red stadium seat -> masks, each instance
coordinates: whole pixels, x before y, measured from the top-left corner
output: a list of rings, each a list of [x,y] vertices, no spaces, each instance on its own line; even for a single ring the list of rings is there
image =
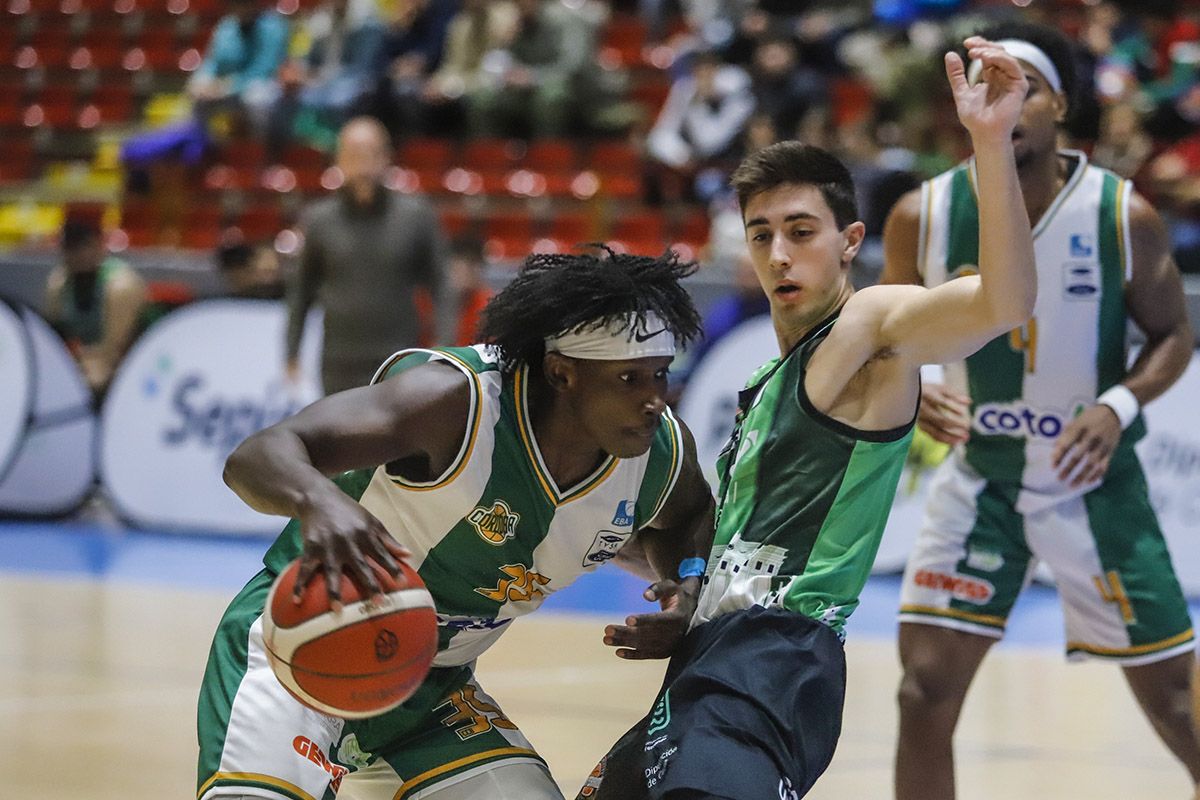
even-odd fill
[[[593,170],[606,174],[639,174],[642,168],[641,157],[634,146],[623,140],[617,141],[600,141],[594,145],[589,156],[589,164]]]
[[[629,213],[615,220],[613,226],[611,234],[613,238],[627,241],[656,240],[665,244],[666,232],[666,227],[661,213],[653,210],[643,210]]]
[[[640,63],[647,36],[647,27],[645,21],[635,15],[625,14],[615,14],[605,27],[602,36],[602,47],[610,49],[617,53],[622,64],[628,66]]]
[[[460,161],[465,168],[477,171],[487,171],[508,170],[514,168],[525,154],[526,144],[517,140],[480,138],[469,140],[464,146]]]
[[[404,167],[417,170],[437,170],[442,173],[450,166],[454,153],[455,147],[453,143],[447,140],[428,138],[411,138],[403,141],[398,148],[397,159],[399,164]]]
[[[523,166],[530,170],[543,173],[565,172],[575,169],[578,161],[576,149],[570,141],[555,139],[537,140],[530,144],[528,151],[523,161]]]

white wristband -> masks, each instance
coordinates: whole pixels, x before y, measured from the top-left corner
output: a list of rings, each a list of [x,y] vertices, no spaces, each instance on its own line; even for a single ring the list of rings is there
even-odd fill
[[[1140,403],[1129,388],[1122,384],[1118,383],[1108,389],[1097,398],[1097,404],[1103,404],[1109,407],[1116,414],[1122,430],[1127,429],[1138,416],[1140,409]]]

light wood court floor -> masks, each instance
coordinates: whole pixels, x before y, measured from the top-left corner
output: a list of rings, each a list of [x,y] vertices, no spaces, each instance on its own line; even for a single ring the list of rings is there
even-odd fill
[[[123,800],[193,796],[195,698],[213,628],[232,592],[178,591],[81,579],[50,579],[0,574],[0,796],[22,800]],[[995,652],[978,678],[959,733],[960,797],[964,800],[1032,799],[1187,800],[1191,792],[1183,771],[1159,745],[1128,696],[1117,668],[1100,665],[1066,666],[1056,650],[1004,648]],[[545,614],[516,624],[480,665],[481,682],[542,752],[570,797],[607,746],[644,712],[657,687],[663,664],[618,662],[598,640],[604,618]],[[849,648],[850,682],[843,738],[834,764],[809,797],[816,800],[889,799],[895,714],[893,698],[898,672],[892,642],[853,640]]]

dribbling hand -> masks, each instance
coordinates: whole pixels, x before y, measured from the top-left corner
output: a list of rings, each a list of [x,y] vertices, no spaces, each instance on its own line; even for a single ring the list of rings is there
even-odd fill
[[[379,520],[362,506],[339,491],[323,498],[321,502],[311,504],[300,517],[304,542],[304,550],[295,584],[294,602],[299,602],[306,584],[318,570],[324,571],[331,608],[341,610],[341,583],[343,572],[367,595],[376,600],[382,598],[382,590],[368,560],[374,561],[395,578],[401,574],[398,560],[410,557],[411,553],[394,539]]]

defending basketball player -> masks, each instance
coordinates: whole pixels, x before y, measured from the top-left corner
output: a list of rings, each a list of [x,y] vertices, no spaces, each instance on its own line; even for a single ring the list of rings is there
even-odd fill
[[[662,657],[681,639],[694,606],[712,533],[712,498],[698,466],[692,437],[663,402],[675,346],[698,332],[698,315],[679,281],[694,268],[669,255],[658,259],[609,253],[607,257],[535,255],[487,308],[481,333],[491,346],[402,351],[382,366],[369,386],[333,395],[245,441],[227,461],[226,482],[255,509],[295,518],[265,556],[265,568],[233,601],[216,635],[199,702],[199,799],[251,796],[296,800],[337,796],[365,800],[428,798],[435,800],[552,800],[561,796],[538,753],[475,680],[472,663],[517,617],[539,608],[545,597],[613,558],[633,539],[661,579],[647,591],[664,609],[618,627],[625,656]],[[395,573],[400,558],[415,567],[435,602],[440,628],[439,651],[429,676],[408,702],[381,716],[351,722],[314,712],[290,697],[267,667],[261,632],[262,605],[274,575],[302,553],[307,576],[322,571],[336,597],[342,572],[358,586],[379,591],[370,560]]]
[[[692,630],[671,662],[655,707],[603,760],[578,796],[617,799],[794,798],[805,794],[829,763],[839,734],[846,675],[841,636],[874,560],[909,444],[918,405],[920,365],[958,359],[1030,317],[1036,290],[1030,229],[1019,197],[1012,138],[1028,83],[1016,61],[989,41],[968,39],[969,54],[985,64],[983,84],[968,85],[961,57],[948,53],[945,64],[959,114],[979,153],[981,209],[979,274],[934,288],[883,286],[853,292],[848,269],[864,239],[849,172],[835,157],[795,141],[772,145],[749,156],[733,175],[755,272],[768,297],[781,355],[758,370],[741,393],[735,432],[721,458],[717,532]]]
[[[957,447],[933,479],[923,526],[907,566],[901,597],[899,650],[904,674],[899,691],[900,725],[896,762],[896,796],[902,800],[944,800],[955,796],[952,737],[969,684],[989,649],[1003,634],[1008,614],[1039,560],[1052,569],[1064,607],[1068,657],[1102,659],[1121,665],[1133,693],[1161,739],[1186,766],[1194,781],[1200,780],[1200,750],[1195,743],[1188,699],[1194,646],[1191,620],[1147,492],[1146,481],[1133,446],[1146,430],[1138,409],[1171,386],[1190,362],[1194,339],[1162,220],[1126,180],[1090,164],[1082,152],[1057,149],[1058,127],[1069,113],[1075,86],[1071,46],[1058,32],[1037,26],[1012,24],[989,32],[1020,62],[1030,86],[1014,136],[1022,203],[1034,226],[1039,291],[1033,320],[987,344],[964,362],[947,368],[948,385],[925,385],[918,424],[935,438]],[[983,224],[973,162],[969,162],[931,180],[898,202],[885,229],[885,282],[938,285],[970,270],[976,256],[975,227]],[[1147,340],[1131,369],[1126,369],[1126,317],[1137,323]]]

